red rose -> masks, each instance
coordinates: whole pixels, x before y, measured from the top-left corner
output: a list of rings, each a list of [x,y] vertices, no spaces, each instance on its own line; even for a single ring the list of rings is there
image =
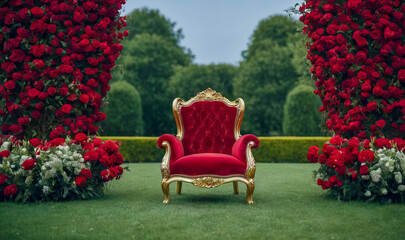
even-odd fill
[[[89,96],[86,94],[82,94],[79,98],[80,101],[86,104],[87,103],[89,102]]]
[[[377,109],[377,103],[373,101],[374,102],[369,102],[367,105],[368,112],[369,111],[373,111]]]
[[[13,62],[9,61],[1,63],[1,68],[7,72],[8,73],[12,72],[15,68],[15,64]]]
[[[21,126],[29,124],[30,120],[28,117],[21,117],[17,120],[19,124],[20,126],[21,124]]]
[[[40,20],[36,20],[33,22],[32,23],[30,27],[30,30],[35,33],[44,33],[42,32],[46,31],[47,26],[46,23],[39,19]]]
[[[50,140],[51,139],[55,139],[58,138],[60,134],[57,130],[53,130],[49,135]]]
[[[31,116],[33,119],[37,119],[40,118],[41,114],[39,111],[35,110],[33,112],[32,110]]]
[[[39,144],[40,146],[41,140],[38,138],[33,138],[29,140],[30,144],[34,147],[37,147]]]
[[[5,158],[9,157],[10,153],[9,151],[5,150],[4,150],[0,152],[0,156],[1,158]]]
[[[73,102],[74,101],[77,99],[77,95],[75,94],[71,94],[68,98],[68,100]]]
[[[63,138],[56,138],[52,140],[48,142],[47,142],[45,146],[48,148],[52,147],[56,147],[62,145],[66,144],[65,143],[65,139]],[[57,132],[56,130],[55,132]]]
[[[38,97],[40,100],[46,100],[47,96],[48,98],[48,93],[44,92],[41,92]]]
[[[33,62],[33,63],[37,69],[42,69],[45,65],[44,61],[40,59],[35,59]]]
[[[35,167],[35,163],[38,161],[35,159],[27,159],[29,160],[25,160],[22,165],[20,166],[24,168],[24,170],[30,170],[34,168]]]
[[[7,2],[10,7],[15,7],[23,5],[23,0],[10,0]]]
[[[330,144],[335,145],[340,145],[342,143],[343,139],[339,136],[335,136],[333,137],[329,140]]]
[[[35,57],[42,57],[44,55],[45,51],[45,45],[41,44],[39,45],[31,46],[31,48],[32,52]]]
[[[33,88],[29,90],[28,95],[30,99],[35,99],[40,93],[40,91],[39,91],[35,88]]]
[[[69,104],[64,104],[62,107],[62,112],[66,114],[69,114],[71,112],[72,108],[73,107]]]
[[[99,160],[102,165],[106,167],[107,167],[111,166],[112,162],[109,157],[108,155],[102,155]]]
[[[25,52],[20,49],[15,49],[13,50],[12,51],[12,55],[10,56],[10,60],[12,60],[14,62],[23,62],[25,58]]]
[[[86,184],[86,177],[82,176],[77,176],[75,179],[76,185],[82,187],[84,187]]]
[[[359,171],[360,175],[366,175],[368,172],[368,167],[366,165],[362,165],[362,167],[361,165]]]
[[[14,184],[7,186],[4,190],[4,195],[6,196],[10,196],[15,194],[18,190],[18,189],[16,184]]]
[[[57,28],[55,24],[49,24],[47,27],[48,32],[54,34],[52,33],[56,33]]]
[[[364,150],[360,152],[358,158],[359,162],[364,163],[367,161],[369,162],[373,162],[374,160],[374,152],[373,152],[370,150]]]
[[[108,169],[101,171],[100,174],[102,178],[102,181],[106,182],[110,180],[110,174]]]
[[[0,185],[3,185],[8,179],[8,177],[6,175],[0,174]]]
[[[401,69],[398,73],[398,80],[401,82],[405,82],[405,69]]]
[[[84,176],[85,178],[90,179],[92,178],[92,174],[91,170],[87,169],[82,169],[80,173],[80,175]]]
[[[42,9],[38,7],[35,7],[30,10],[31,14],[38,18],[40,18],[44,13]]]
[[[383,128],[384,127],[386,123],[385,120],[381,119],[381,120],[376,121],[376,125],[380,128]]]
[[[86,134],[82,133],[78,133],[77,135],[76,133],[75,140],[79,142],[83,142],[84,141],[88,138]]]
[[[15,81],[11,80],[9,80],[4,83],[4,87],[9,90],[11,90],[15,89],[16,85]]]
[[[91,151],[86,152],[83,157],[85,161],[97,161],[99,158],[99,153],[96,151],[95,150],[91,150]]]
[[[98,87],[99,83],[98,85],[98,82],[94,81],[96,80],[92,78],[87,81],[87,86],[94,87],[94,88]]]
[[[118,172],[119,172],[117,168],[115,167],[111,167],[108,169],[110,173],[110,177],[112,178],[116,178],[118,176]]]
[[[315,146],[311,146],[309,149],[309,153],[308,151],[307,156],[308,161],[310,161],[312,163],[316,163],[318,161],[318,157],[319,147]]]
[[[15,125],[11,125],[9,128],[9,132],[10,131],[14,134],[15,134],[19,133],[23,131],[23,127],[17,124],[13,124]]]
[[[61,87],[59,90],[60,95],[65,96],[68,94],[68,88],[64,87]]]
[[[47,92],[50,96],[54,96],[57,92],[57,89],[53,87],[49,87],[47,90]]]
[[[123,168],[121,166],[117,166],[118,174],[118,175],[122,175],[123,173]]]
[[[96,137],[93,139],[93,143],[95,147],[99,147],[102,143],[102,140]]]
[[[107,140],[102,146],[102,149],[106,151],[106,152],[110,154],[118,150],[119,148],[115,143],[115,142],[111,140]]]

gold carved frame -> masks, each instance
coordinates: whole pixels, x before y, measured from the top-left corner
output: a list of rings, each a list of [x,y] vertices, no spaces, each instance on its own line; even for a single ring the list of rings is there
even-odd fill
[[[255,170],[256,168],[251,149],[255,142],[249,142],[246,151],[247,167],[244,175],[226,176],[228,177],[210,175],[204,176],[180,176],[178,175],[170,176],[170,170],[169,165],[171,153],[171,148],[169,142],[165,141],[161,144],[165,147],[165,154],[162,160],[161,168],[162,176],[161,186],[165,197],[163,203],[169,203],[170,199],[170,191],[169,187],[170,183],[177,181],[177,194],[181,194],[182,182],[190,183],[197,187],[210,188],[221,186],[223,184],[232,182],[235,194],[239,194],[238,181],[245,183],[247,187],[246,195],[246,199],[249,204],[253,203],[252,194],[253,196],[255,181],[254,183]],[[238,109],[235,121],[234,133],[235,141],[241,137],[240,130],[245,107],[243,99],[239,98],[232,102],[214,90],[208,88],[208,89],[197,94],[196,96],[185,102],[181,98],[176,98],[173,102],[173,112],[177,127],[177,133],[176,137],[181,141],[184,135],[183,127],[180,112],[181,107],[190,105],[197,101],[221,101],[229,106],[234,106]]]

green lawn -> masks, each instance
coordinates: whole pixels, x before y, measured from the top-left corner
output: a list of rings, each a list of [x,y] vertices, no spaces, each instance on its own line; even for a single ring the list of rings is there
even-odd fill
[[[183,184],[182,195],[175,195],[176,183],[171,184],[171,203],[167,205],[162,204],[164,197],[160,187],[160,165],[156,163],[128,164],[132,172],[125,172],[121,180],[113,183],[103,198],[89,201],[58,202],[21,204],[0,202],[0,239],[212,239],[364,239],[405,239],[405,205],[396,204],[384,205],[359,202],[339,202],[325,196],[312,178],[312,171],[318,166],[310,164],[296,164],[262,163],[257,164],[256,181],[256,189],[254,195],[255,204],[249,206],[245,201],[246,185],[240,184],[240,195],[233,195],[232,183],[213,189],[201,189],[188,184]]]

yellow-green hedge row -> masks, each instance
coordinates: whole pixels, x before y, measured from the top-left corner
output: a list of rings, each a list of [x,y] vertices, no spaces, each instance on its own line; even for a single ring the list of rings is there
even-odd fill
[[[304,163],[308,162],[306,157],[309,147],[314,145],[321,148],[325,142],[329,140],[329,137],[259,137],[260,143],[260,147],[253,150],[253,155],[257,163],[258,162],[273,162],[296,163]],[[121,152],[126,162],[161,162],[165,150],[159,148],[156,143],[158,137],[101,137],[101,139],[106,140],[108,139],[121,142],[120,152]]]

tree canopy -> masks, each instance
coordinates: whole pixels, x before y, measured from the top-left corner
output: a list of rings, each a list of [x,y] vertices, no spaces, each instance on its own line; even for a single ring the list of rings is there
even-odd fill
[[[181,29],[175,29],[176,23],[170,21],[169,19],[162,15],[158,9],[149,9],[145,7],[145,8],[136,9],[127,16],[127,29],[129,30],[129,34],[127,39],[132,39],[135,35],[143,34],[158,35],[168,40],[177,45],[179,44],[180,40],[184,37]]]
[[[229,99],[233,99],[233,80],[237,73],[237,67],[229,64],[212,64],[210,65],[192,65],[176,67],[175,74],[171,77],[169,90],[171,95],[174,97],[180,97],[184,99],[188,99],[196,95],[195,94],[208,88],[212,88]]]

